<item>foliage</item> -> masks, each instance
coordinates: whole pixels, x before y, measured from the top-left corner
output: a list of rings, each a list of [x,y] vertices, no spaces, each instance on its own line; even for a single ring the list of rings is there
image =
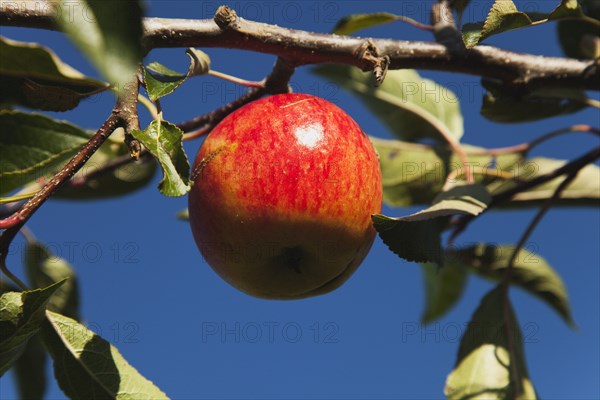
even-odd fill
[[[579,174],[563,189],[563,174],[551,174],[574,163],[528,155],[532,147],[562,132],[554,132],[539,141],[503,149],[488,149],[460,143],[465,129],[459,98],[450,90],[410,69],[390,70],[382,84],[376,88],[372,75],[349,65],[329,64],[311,68],[315,76],[334,82],[359,99],[390,131],[395,140],[372,137],[372,143],[379,153],[383,178],[384,202],[391,207],[422,206],[422,211],[399,217],[373,215],[373,223],[384,243],[401,258],[422,263],[427,304],[421,320],[427,324],[445,315],[459,301],[471,274],[500,282],[482,300],[462,338],[455,367],[448,376],[445,393],[448,398],[536,398],[536,394],[526,369],[521,332],[508,295],[508,284],[516,285],[545,302],[573,327],[574,323],[565,286],[555,270],[540,256],[513,245],[479,244],[458,249],[443,244],[443,234],[456,235],[478,216],[501,207],[564,206],[598,206],[600,198],[600,168],[590,162],[575,171]],[[155,61],[139,69],[144,56],[142,21],[143,7],[139,1],[84,1],[94,18],[67,19],[64,12],[54,21],[111,84],[83,75],[65,63],[51,50],[39,45],[0,38],[3,61],[0,65],[0,192],[3,204],[30,198],[92,138],[92,134],[70,123],[28,110],[64,111],[76,108],[82,99],[110,88],[122,94],[134,75],[141,73],[154,119],[144,130],[124,124],[89,158],[87,171],[81,169],[57,195],[77,200],[112,198],[146,187],[159,167],[164,175],[158,189],[164,196],[183,196],[191,189],[190,166],[182,142],[196,136],[163,119],[159,99],[174,92],[190,78],[210,72],[210,57],[198,49],[187,49],[190,65],[186,73],[178,73]],[[66,395],[75,398],[166,398],[165,394],[126,361],[116,348],[80,323],[79,284],[73,267],[65,260],[53,256],[45,246],[29,237],[24,259],[30,290],[2,284],[0,309],[0,375],[13,368],[23,397],[42,397],[47,382],[43,365],[48,353],[53,359],[56,379]],[[461,31],[465,48],[476,48],[482,41],[504,32],[552,22],[557,23],[559,38],[567,57],[598,58],[600,37],[598,8],[589,1],[562,0],[549,15],[521,12],[511,0],[495,0],[484,21],[464,24]],[[592,105],[583,89],[538,87],[516,93],[502,82],[484,78],[481,114],[492,122],[517,123],[572,113]],[[392,13],[353,14],[339,21],[332,32],[341,36],[398,20],[421,27],[425,24]],[[127,159],[132,141],[143,145],[143,160],[134,164]],[[469,0],[453,2],[459,16],[469,5]],[[214,121],[214,113],[203,120],[209,129]],[[540,184],[520,186],[547,177]],[[461,157],[470,159],[470,172]],[[188,218],[185,210],[178,217]],[[226,106],[227,113],[236,107]],[[584,44],[595,43],[595,49]]]

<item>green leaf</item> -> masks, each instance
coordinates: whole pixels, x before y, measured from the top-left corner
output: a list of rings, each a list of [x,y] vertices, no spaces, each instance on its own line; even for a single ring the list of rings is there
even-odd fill
[[[428,209],[420,211],[407,217],[402,217],[401,220],[408,221],[422,221],[440,217],[460,214],[477,216],[487,208],[487,204],[491,203],[491,197],[485,187],[479,184],[464,184],[466,185],[456,186],[446,191],[439,194]]]
[[[159,184],[159,189],[161,193],[167,196],[181,196],[186,194],[190,190],[189,170],[190,166],[186,155],[182,145],[183,132],[173,124],[163,120],[159,121],[155,120],[143,131],[133,131],[132,135],[142,143],[159,162],[163,170],[163,179]]]
[[[144,78],[150,100],[155,101],[162,97],[171,93],[181,85],[187,79],[194,76],[204,75],[210,71],[210,57],[205,53],[200,50],[189,48],[185,52],[190,58],[190,64],[187,73],[183,74],[172,70],[157,62],[152,62],[145,67]]]
[[[463,41],[467,47],[472,47],[478,44],[486,38],[496,34],[515,29],[531,25],[532,21],[526,13],[519,12],[512,0],[495,0],[488,14],[484,23],[474,23],[466,24],[463,28]]]
[[[583,90],[564,88],[536,89],[526,94],[518,95],[504,90],[502,84],[485,78],[482,83],[486,90],[483,99],[481,114],[490,121],[505,123],[516,123],[537,120],[576,112],[588,106],[585,102],[587,98]]]
[[[397,218],[392,218],[379,214],[372,217],[374,225],[384,243],[395,253],[402,258],[409,261],[424,262],[433,262],[439,265],[443,264],[440,234],[448,222],[448,217],[455,215],[477,215],[484,211],[491,200],[490,196],[485,187],[479,184],[456,186],[445,192],[440,193],[433,202],[432,206],[427,209],[408,216]]]
[[[3,293],[0,297],[0,377],[6,372],[23,352],[29,339],[40,329],[44,316],[44,312],[47,304],[51,296],[65,281],[62,281],[43,289],[38,289],[21,292],[9,292]]]
[[[0,115],[0,194],[9,192],[47,174],[75,154],[90,138],[90,134],[73,125],[63,121],[58,121],[42,115],[26,113],[17,111],[1,110]]]
[[[47,355],[39,334],[34,334],[29,340],[23,352],[14,365],[13,370],[21,399],[43,399],[47,384],[46,373],[46,369]]]
[[[0,65],[0,104],[10,105],[14,104],[49,111],[65,111],[76,107],[82,99],[105,90],[109,88],[107,84],[85,76],[61,61],[57,55],[49,49],[38,44],[14,41],[0,36],[0,52],[4,61]]]
[[[460,161],[447,145],[428,146],[395,140],[387,140],[371,137],[370,138],[379,155],[384,193],[384,202],[390,206],[403,207],[419,204],[430,204],[436,196],[440,192],[449,171],[462,168]],[[521,153],[508,153],[495,156],[482,154],[483,148],[467,145],[461,145],[468,157],[471,168],[491,169],[495,167],[503,171],[507,171],[523,158]],[[491,179],[476,174],[477,181],[487,184]]]
[[[550,21],[559,20],[559,37],[564,50],[570,57],[581,58],[582,53],[587,58],[595,58],[589,50],[584,48],[586,42],[582,42],[582,37],[589,34],[595,37],[600,37],[600,22],[598,18],[600,11],[600,6],[592,0],[562,0],[559,6],[550,14],[542,13],[531,13],[519,12],[511,0],[496,0],[484,22],[466,23],[462,30],[464,43],[468,47],[473,47],[488,37],[511,30],[529,26],[535,23],[544,23]],[[581,6],[590,10],[589,15],[596,13],[593,18],[587,15]]]
[[[43,244],[36,242],[28,243],[25,249],[25,255],[24,260],[29,281],[35,287],[45,287],[65,279],[65,283],[59,288],[55,292],[50,299],[47,308],[50,310],[64,314],[75,319],[79,319],[79,296],[78,281],[74,270],[65,259],[54,256]]]
[[[118,90],[122,90],[136,72],[142,57],[141,39],[142,35],[142,8],[139,0],[117,1],[95,0],[80,0],[70,6],[57,10],[57,22],[62,31],[66,33],[75,44],[80,48],[111,83],[115,84]],[[57,3],[57,7],[61,6]]]
[[[560,315],[570,326],[574,326],[569,303],[567,291],[561,278],[543,258],[527,249],[521,249],[516,258],[511,275],[511,282],[544,301]],[[515,246],[507,245],[494,245],[481,243],[477,245],[457,250],[451,257],[455,261],[461,263],[483,277],[501,280],[506,272],[510,258],[515,250]]]
[[[444,392],[449,400],[460,399],[472,399],[501,400],[508,399],[533,400],[537,398],[536,394],[527,372],[524,355],[522,334],[512,307],[508,304],[508,314],[506,320],[504,313],[505,305],[502,293],[502,287],[498,286],[486,295],[473,315],[467,329],[462,337],[456,364],[453,371],[448,375]],[[511,357],[509,343],[513,342],[514,357]],[[513,339],[506,335],[508,329]]]
[[[424,324],[430,323],[446,314],[456,303],[462,295],[468,277],[467,270],[461,263],[447,262],[441,269],[438,265],[431,263],[422,264],[422,268],[424,276],[426,300],[426,306],[421,319]]]
[[[54,367],[56,378],[61,388],[68,397],[82,399],[168,399],[166,395],[150,381],[144,377],[125,360],[117,348],[76,321],[50,311],[46,311],[47,319],[42,331],[45,344],[54,360]]]
[[[131,162],[128,148],[123,141],[122,135],[118,135],[118,131],[111,136],[74,176],[72,182],[82,182],[74,186],[66,186],[56,193],[55,197],[76,200],[103,199],[127,195],[147,186],[152,181],[157,169],[157,165],[151,157],[144,157],[138,162]],[[108,168],[121,160],[127,160],[127,162],[115,168]],[[106,172],[98,173],[106,168],[110,169]]]
[[[151,101],[155,101],[160,98],[171,93],[183,83],[187,78],[187,74],[181,74],[175,71],[169,69],[163,65],[157,62],[152,62],[146,66],[144,78],[149,97]]]
[[[557,27],[560,43],[564,53],[568,56],[574,58],[579,58],[592,59],[600,57],[600,2],[593,0],[582,0],[578,1],[568,0],[563,0],[559,6],[553,11],[549,18],[554,19],[561,18],[558,22]]]
[[[594,164],[589,164],[580,170],[576,177],[561,193],[560,199],[556,201],[556,205],[563,205],[574,206],[578,205],[589,206],[600,206],[600,168]],[[552,172],[566,164],[566,161],[539,157],[526,160],[513,166],[510,173],[522,180],[530,180],[542,175]],[[553,195],[555,190],[566,177],[562,176],[515,195],[511,200],[509,207],[539,205]],[[497,181],[490,185],[489,190],[493,195],[510,189],[519,183],[512,181]]]
[[[331,32],[339,35],[347,35],[363,29],[396,21],[403,18],[394,14],[386,12],[376,12],[378,13],[356,14],[349,15],[339,20]]]
[[[458,98],[453,92],[431,80],[421,78],[418,73],[413,70],[396,70],[388,71],[385,79],[379,87],[374,86],[372,74],[363,72],[351,66],[323,65],[313,68],[313,72],[339,84],[351,93],[357,95],[364,103],[390,130],[397,138],[409,141],[418,141],[428,137],[441,142],[446,142],[440,134],[440,130],[446,131],[458,141],[463,136],[463,121]]]

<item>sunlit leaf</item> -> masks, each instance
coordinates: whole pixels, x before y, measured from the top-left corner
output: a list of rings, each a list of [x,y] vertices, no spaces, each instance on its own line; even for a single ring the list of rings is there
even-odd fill
[[[15,111],[3,110],[0,113],[0,193],[7,193],[36,179],[42,177],[75,154],[90,138],[90,134],[71,124],[63,121],[58,121],[46,116]]]
[[[433,262],[439,265],[443,264],[440,236],[441,231],[446,225],[449,217],[453,215],[477,215],[484,211],[491,200],[490,196],[486,189],[478,183],[470,185],[457,186],[438,195],[429,208],[408,216],[397,218],[392,218],[382,215],[376,215],[372,217],[374,225],[384,243],[395,253],[402,258],[409,261],[424,262]]]
[[[145,67],[145,72],[144,79],[150,100],[155,101],[160,98],[171,93],[187,79],[187,74],[181,74],[175,71],[169,69],[163,65],[157,62],[152,62]]]
[[[189,173],[189,163],[182,145],[183,132],[173,124],[166,121],[160,121],[154,120],[150,124],[144,131],[135,131],[131,134],[142,143],[148,150],[159,162],[163,170],[163,179],[159,184],[159,189],[161,193],[167,196],[181,196],[187,193],[190,188]]]
[[[458,141],[463,136],[463,121],[458,98],[452,91],[431,80],[422,78],[413,70],[389,70],[381,86],[375,87],[372,74],[365,73],[354,67],[338,65],[323,65],[314,68],[313,72],[339,84],[351,93],[357,95],[364,103],[390,130],[399,139],[410,141],[418,141],[428,137],[440,142],[446,142],[440,134],[440,129],[445,130]]]
[[[496,0],[492,6],[484,22],[470,23],[466,24],[463,28],[463,40],[467,47],[472,47],[478,44],[485,39],[491,36],[507,31],[531,25],[533,20],[524,12],[519,12],[512,0]]]
[[[5,292],[0,297],[0,376],[4,374],[14,363],[23,352],[30,338],[40,330],[44,317],[44,312],[47,304],[51,296],[65,281],[62,281],[43,289],[38,289],[20,292]]]
[[[118,90],[125,90],[125,85],[137,71],[142,57],[141,39],[142,35],[142,8],[139,0],[118,1],[96,0],[79,0],[75,3],[60,1],[56,3],[58,25],[85,54]]]
[[[60,387],[69,398],[88,399],[168,399],[166,395],[150,381],[144,377],[125,360],[117,348],[76,321],[50,311],[46,311],[47,319],[42,331],[45,344],[53,358],[55,375]]]
[[[537,398],[535,391],[528,375],[524,356],[522,335],[518,322],[511,305],[506,305],[500,286],[488,293],[482,300],[479,306],[473,315],[467,329],[462,337],[455,367],[447,379],[444,391],[449,400],[459,399],[502,400],[508,399],[533,400]],[[510,343],[512,343],[513,351],[511,356]]]
[[[46,363],[47,355],[37,332],[30,337],[22,352],[13,365],[12,369],[20,399],[42,399],[46,389]],[[18,288],[5,280],[0,280],[0,295],[9,292],[19,292]],[[2,320],[0,322],[0,329],[4,328]]]

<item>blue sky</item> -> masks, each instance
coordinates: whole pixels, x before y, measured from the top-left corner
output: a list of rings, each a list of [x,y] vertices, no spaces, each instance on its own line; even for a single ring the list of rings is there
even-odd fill
[[[424,304],[423,278],[419,266],[397,258],[378,238],[366,260],[350,280],[338,290],[323,296],[297,301],[271,301],[252,298],[227,285],[204,262],[195,247],[188,224],[175,219],[175,214],[187,206],[187,198],[165,198],[156,191],[159,175],[151,186],[124,198],[90,202],[50,201],[28,223],[35,236],[76,267],[82,294],[82,314],[86,324],[118,347],[128,361],[170,396],[179,399],[281,399],[314,398],[365,399],[428,399],[441,397],[445,379],[454,364],[461,333],[491,283],[472,276],[460,303],[444,318],[425,328],[419,323]],[[547,305],[517,289],[510,292],[525,339],[525,348],[530,375],[541,397],[551,399],[600,399],[600,353],[599,242],[600,210],[596,208],[563,208],[551,210],[527,243],[547,260],[565,280],[578,330],[571,330]],[[431,2],[237,1],[229,4],[242,17],[299,29],[328,32],[340,17],[357,12],[390,11],[426,22]],[[578,123],[599,124],[598,112],[591,110],[531,123],[505,126],[487,121],[479,115],[482,91],[478,77],[420,70],[421,74],[451,87],[459,94],[465,122],[464,142],[490,148],[525,142],[548,131]],[[243,89],[210,76],[191,80],[162,102],[166,120],[177,122],[204,113],[234,99]],[[391,135],[356,99],[310,73],[310,66],[298,69],[291,82],[296,91],[319,95],[341,106],[371,135],[387,138]],[[458,245],[473,242],[515,243],[533,217],[535,209],[489,213],[474,222],[458,241]],[[212,59],[213,69],[258,81],[269,72],[274,56],[222,49],[205,49]],[[560,57],[553,23],[500,35],[487,43],[513,50]],[[60,33],[2,27],[2,34],[15,40],[36,41],[53,48],[61,58],[88,75],[98,74]],[[146,13],[151,16],[209,19],[220,2],[180,1],[150,1]],[[114,99],[107,93],[84,102],[76,111],[56,116],[95,130],[109,114]],[[541,146],[532,154],[565,159],[574,158],[598,143],[598,139],[570,134]],[[364,35],[412,40],[432,40],[429,33],[398,23],[364,31]],[[154,50],[146,61],[160,61],[174,69],[185,70],[188,59],[183,49]],[[481,20],[491,2],[474,1],[464,20]],[[16,395],[10,372],[0,382],[0,398],[13,399]],[[556,2],[515,2],[527,11],[549,11]],[[19,275],[23,240],[17,239],[9,263]],[[404,216],[415,210],[384,208],[385,215]],[[65,397],[53,381],[47,398]],[[201,142],[185,143],[191,158]]]

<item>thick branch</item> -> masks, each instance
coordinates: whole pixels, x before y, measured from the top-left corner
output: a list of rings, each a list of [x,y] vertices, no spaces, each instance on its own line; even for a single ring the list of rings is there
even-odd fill
[[[373,58],[357,56],[357,51],[363,47],[368,40],[363,38],[306,32],[245,20],[239,17],[232,26],[221,28],[212,20],[198,20],[155,18],[145,18],[143,43],[146,49],[170,47],[213,47],[242,49],[273,54],[293,62],[297,65],[324,63],[336,63],[354,65],[364,70],[374,70]],[[460,52],[453,52],[443,45],[435,43],[379,39],[369,39],[381,56],[389,56],[389,69],[411,68],[450,71],[497,79],[518,89],[542,87],[564,87],[600,90],[600,67],[597,61],[583,61],[566,58],[547,57],[516,53],[489,46],[479,46]],[[49,6],[33,13],[25,7],[11,8],[3,3],[0,7],[0,24],[50,29],[56,29],[49,14],[53,11]]]
[[[148,48],[171,47],[221,47],[245,49],[274,54],[293,60],[298,64],[337,63],[354,65],[364,70],[372,69],[371,61],[356,57],[356,52],[367,40],[362,38],[314,33],[290,29],[239,19],[236,29],[221,30],[212,20],[190,20],[155,18],[146,18],[145,23],[145,44]],[[440,70],[459,72],[499,79],[514,85],[577,87],[600,90],[600,71],[593,61],[586,62],[572,59],[537,56],[511,52],[488,46],[478,46],[459,53],[451,52],[442,44],[382,39],[370,39],[382,55],[387,55],[390,59],[389,69],[410,68]]]

